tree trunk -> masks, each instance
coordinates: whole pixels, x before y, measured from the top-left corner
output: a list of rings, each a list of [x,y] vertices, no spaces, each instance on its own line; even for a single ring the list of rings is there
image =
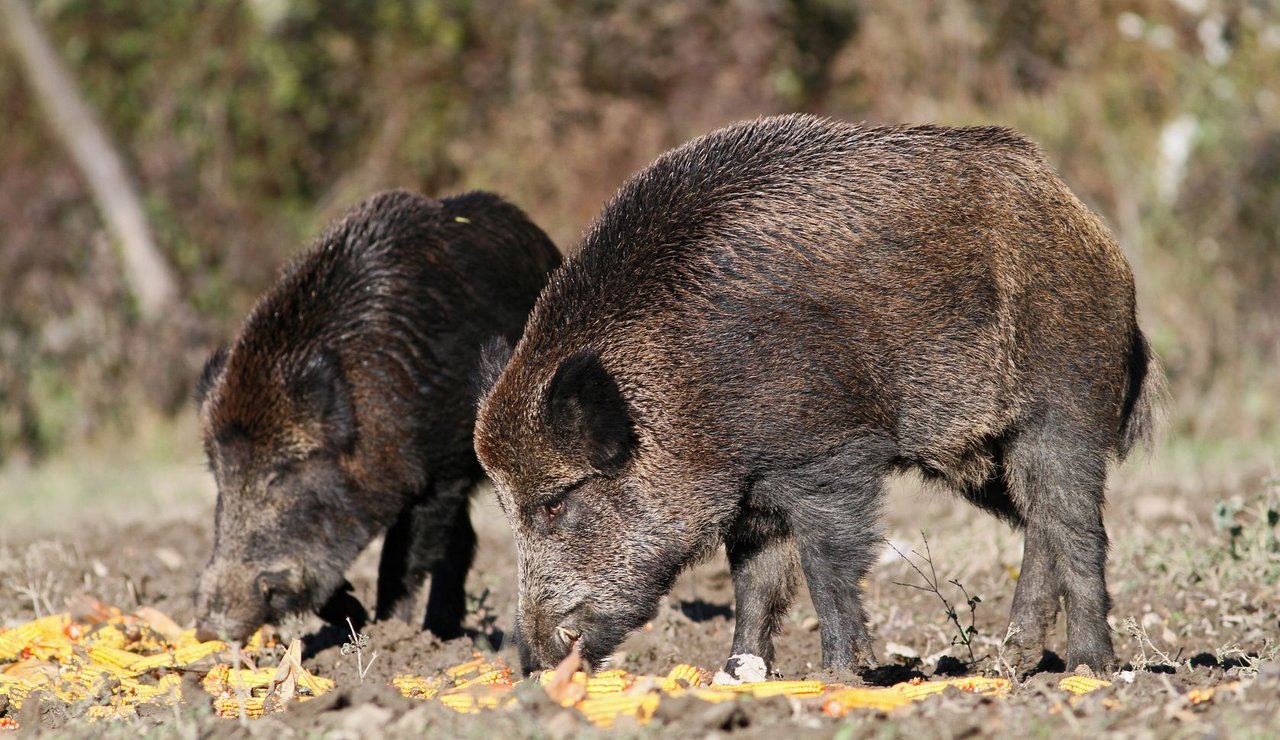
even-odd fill
[[[178,294],[175,277],[155,244],[139,197],[131,182],[122,159],[89,105],[83,98],[69,72],[60,59],[25,0],[0,0],[0,15],[4,20],[13,49],[29,83],[60,140],[87,181],[94,200],[119,249],[126,283],[135,297],[141,317],[148,323],[159,321],[176,303]]]

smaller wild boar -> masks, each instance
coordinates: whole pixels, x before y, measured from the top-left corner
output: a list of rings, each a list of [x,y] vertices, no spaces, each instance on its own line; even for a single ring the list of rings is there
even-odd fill
[[[669,152],[623,185],[539,298],[520,342],[505,363],[497,354],[486,362],[489,386],[478,415],[474,444],[514,531],[520,580],[516,635],[526,670],[552,666],[577,643],[585,659],[598,666],[630,631],[650,620],[681,569],[724,543],[736,590],[734,651],[774,660],[772,640],[803,573],[820,620],[823,665],[844,669],[875,663],[859,588],[881,542],[879,513],[885,476],[912,469],[1026,532],[1026,550],[1011,609],[1013,640],[1023,666],[1038,660],[1062,602],[1066,604],[1068,664],[1103,669],[1113,663],[1102,505],[1108,462],[1123,457],[1150,430],[1160,377],[1135,318],[1134,280],[1122,252],[1099,219],[1068,190],[1031,142],[1003,128],[859,127],[803,115],[731,125]]]
[[[379,569],[376,617],[408,619],[425,576],[432,574],[425,627],[443,638],[458,636],[465,613],[464,581],[473,559],[475,538],[468,511],[468,492],[483,477],[471,441],[475,405],[471,382],[482,345],[498,335],[515,342],[546,276],[561,260],[555,246],[519,209],[492,194],[477,192],[435,201],[406,191],[381,193],[359,204],[283,271],[276,285],[257,303],[232,342],[210,358],[196,389],[204,446],[218,488],[213,554],[196,587],[197,619],[203,632],[242,640],[263,623],[293,613],[316,611],[331,619],[361,608],[349,592],[343,572],[375,535],[386,532]]]

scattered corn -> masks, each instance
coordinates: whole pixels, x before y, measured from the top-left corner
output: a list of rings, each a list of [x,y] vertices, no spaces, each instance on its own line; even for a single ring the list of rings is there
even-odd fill
[[[875,688],[840,688],[826,695],[823,704],[823,711],[830,716],[843,716],[855,709],[871,709],[883,712],[891,711],[954,687],[963,691],[989,696],[1006,696],[1012,687],[1006,678],[963,677],[934,681],[921,681],[901,683],[891,687]]]
[[[1110,686],[1112,682],[1092,677],[1080,675],[1074,675],[1064,678],[1059,682],[1058,687],[1061,690],[1067,691],[1078,696],[1086,694],[1096,690]]]
[[[0,661],[12,661],[21,658],[24,650],[55,637],[67,641],[65,631],[70,622],[69,615],[59,614],[38,619],[0,633]]]
[[[712,690],[736,694],[747,693],[759,698],[782,695],[801,696],[815,696],[822,693],[826,687],[822,682],[809,680],[779,680],[748,683],[719,685],[713,686]]]
[[[647,693],[640,695],[618,695],[589,697],[581,701],[577,706],[590,722],[604,728],[611,728],[619,716],[634,716],[641,724],[648,723],[652,718],[660,702],[660,695],[656,693]]]
[[[397,675],[392,680],[392,685],[400,691],[404,697],[414,699],[429,699],[437,695],[440,689],[440,680],[408,675]]]
[[[1186,697],[1189,703],[1193,705],[1204,703],[1212,700],[1218,691],[1228,691],[1240,688],[1241,682],[1235,681],[1215,687],[1205,687],[1192,689],[1187,692]]]
[[[153,609],[144,608],[130,616],[85,596],[74,611],[78,616],[60,614],[38,619],[15,628],[0,631],[0,691],[11,711],[19,709],[32,690],[46,690],[67,703],[87,701],[95,704],[85,709],[89,720],[135,718],[139,704],[171,705],[182,700],[182,674],[173,669],[189,668],[228,650],[227,644],[219,641],[198,642],[193,629],[182,630],[167,616]],[[229,665],[212,665],[202,683],[214,697],[221,713],[239,717],[241,696],[250,717],[262,714],[266,691],[276,673],[275,667],[257,671],[233,670]],[[330,679],[314,676],[299,667],[295,674],[295,693],[291,697],[301,701],[330,691],[334,685]],[[274,644],[272,636],[261,631],[251,638],[247,647],[259,652]]]
[[[234,695],[216,698],[213,703],[215,713],[224,718],[240,718],[242,710],[246,717],[251,718],[261,717],[265,712],[265,698],[248,696],[242,697]]]
[[[438,699],[445,706],[457,712],[466,714],[475,713],[485,709],[495,709],[509,705],[515,701],[507,687],[489,687],[484,690],[455,692],[449,692],[439,695]]]

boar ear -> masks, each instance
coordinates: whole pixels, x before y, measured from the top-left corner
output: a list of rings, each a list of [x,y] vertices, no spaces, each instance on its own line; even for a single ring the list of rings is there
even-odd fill
[[[549,386],[547,411],[549,424],[554,433],[572,447],[576,447],[586,458],[590,465],[606,475],[619,473],[629,459],[634,443],[634,429],[628,408],[614,379],[604,367],[594,352],[582,351],[565,360],[558,368]]]
[[[208,359],[197,382],[195,390],[195,399],[198,407],[203,405],[210,390],[225,367],[229,351],[227,345],[222,345]]]
[[[510,360],[512,349],[505,337],[495,336],[482,346],[477,366],[471,377],[472,400],[478,404],[491,390],[504,369]]]
[[[338,358],[335,354],[327,350],[322,350],[311,357],[291,383],[290,391],[300,410],[306,417],[320,421],[324,429],[326,444],[335,450],[346,451],[354,441],[356,428],[354,411],[348,386]]]

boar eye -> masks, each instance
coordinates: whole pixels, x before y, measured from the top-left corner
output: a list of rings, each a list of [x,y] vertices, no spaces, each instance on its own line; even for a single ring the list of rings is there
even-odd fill
[[[563,512],[565,505],[565,500],[562,498],[550,503],[544,505],[544,513],[548,523],[553,523]]]

